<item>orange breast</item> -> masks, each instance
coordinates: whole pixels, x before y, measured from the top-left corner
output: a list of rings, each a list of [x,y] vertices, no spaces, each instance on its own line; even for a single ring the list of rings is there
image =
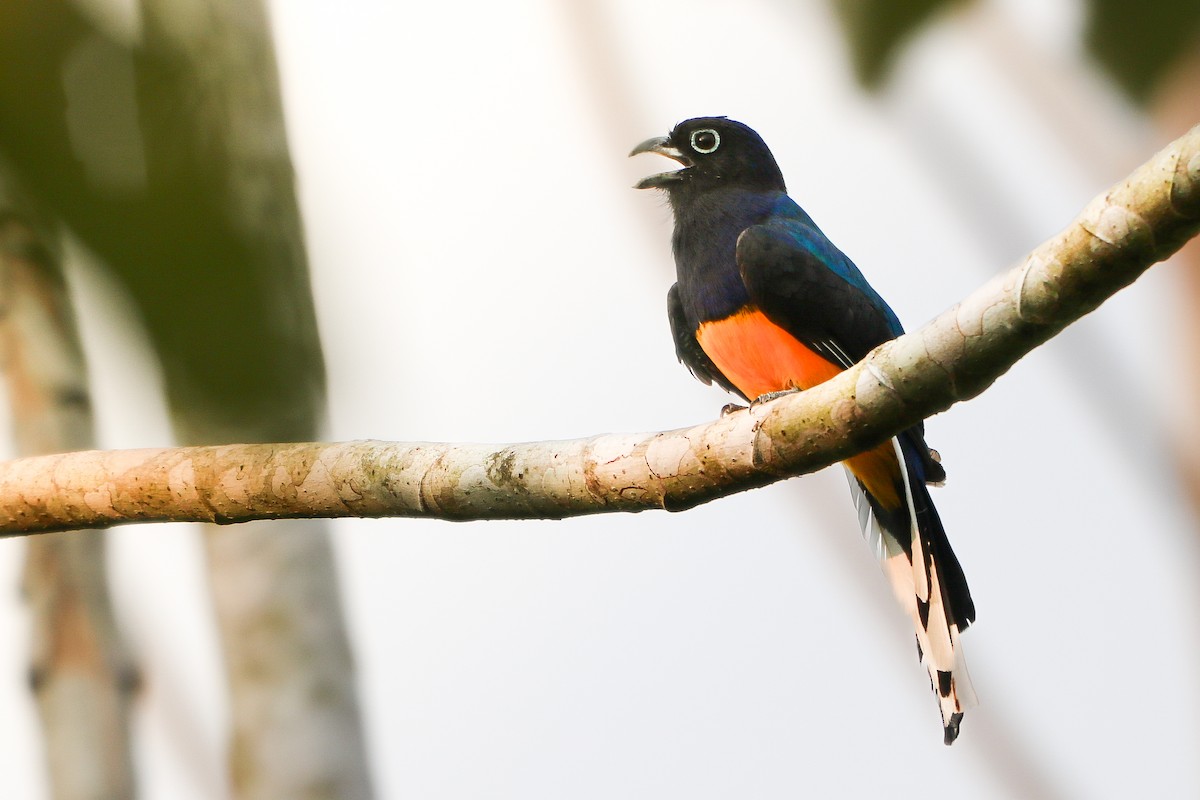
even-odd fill
[[[746,397],[753,399],[763,394],[794,388],[806,389],[821,383],[839,373],[842,369],[811,350],[770,320],[759,310],[748,307],[725,319],[701,324],[695,334],[700,346],[718,368]]]
[[[730,317],[701,324],[696,332],[697,341],[722,374],[748,398],[753,399],[764,394],[794,388],[806,389],[819,384],[841,372],[841,368],[808,348],[753,307],[747,307]],[[890,441],[844,462],[871,494],[885,507],[896,508],[901,502],[899,465]]]

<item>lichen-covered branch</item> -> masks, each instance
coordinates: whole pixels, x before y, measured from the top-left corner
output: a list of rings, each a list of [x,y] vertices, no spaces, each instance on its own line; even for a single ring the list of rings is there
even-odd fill
[[[424,516],[448,519],[553,518],[608,511],[677,510],[834,463],[958,402],[978,395],[1024,355],[1171,254],[1200,230],[1200,127],[1163,150],[1124,181],[1094,200],[1072,224],[1019,263],[919,330],[880,347],[858,365],[819,387],[702,425],[664,433],[607,435],[582,440],[504,445],[363,442],[250,445],[64,454],[0,464],[0,532],[19,533],[143,521],[196,520],[228,523],[267,518],[357,516]]]

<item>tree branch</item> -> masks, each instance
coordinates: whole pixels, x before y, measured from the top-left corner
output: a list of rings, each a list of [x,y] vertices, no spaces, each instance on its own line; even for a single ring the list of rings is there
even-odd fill
[[[1125,180],[1091,202],[1069,227],[925,327],[880,347],[859,364],[821,386],[702,425],[663,433],[604,435],[581,440],[505,445],[364,442],[249,445],[80,453],[22,459],[0,465],[0,533],[24,533],[135,522],[181,520],[229,523],[265,518],[422,516],[448,519],[555,518],[608,511],[677,510],[827,466],[879,442],[922,419],[979,394],[1023,356],[1095,307],[1200,232],[1200,130],[1198,126],[1160,152]]]

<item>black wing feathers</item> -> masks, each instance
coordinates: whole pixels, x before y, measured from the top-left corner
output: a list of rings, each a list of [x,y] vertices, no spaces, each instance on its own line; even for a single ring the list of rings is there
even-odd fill
[[[766,226],[760,225],[747,228],[738,238],[736,256],[742,279],[753,302],[771,320],[805,344],[834,363],[847,367],[860,360],[878,345],[895,337],[890,319],[873,298],[833,269],[820,255]]]
[[[695,336],[695,332],[687,321],[679,295],[678,284],[673,284],[668,293],[668,314],[678,360],[686,366],[696,379],[707,385],[711,385],[714,381],[731,393],[742,395],[720,371],[701,347]]]
[[[771,320],[823,357],[845,369],[858,362],[879,345],[898,336],[902,331],[898,322],[845,256],[816,231],[796,222],[783,232],[769,225],[757,225],[744,230],[737,240],[736,258],[742,280],[753,303]],[[925,426],[921,423],[908,430],[921,462],[923,483],[940,483],[946,480],[945,470],[932,458],[923,440]]]

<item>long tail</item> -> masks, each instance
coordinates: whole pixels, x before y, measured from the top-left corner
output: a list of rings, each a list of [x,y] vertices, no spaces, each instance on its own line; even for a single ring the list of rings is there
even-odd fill
[[[967,670],[959,635],[975,619],[975,611],[961,566],[954,555],[926,486],[927,472],[920,448],[925,446],[904,433],[889,443],[902,469],[896,469],[890,458],[893,478],[899,478],[894,492],[880,492],[877,487],[878,476],[866,476],[852,459],[847,468],[863,534],[874,549],[900,603],[914,623],[920,658],[927,668],[940,709],[947,746],[956,739],[964,710],[977,703]],[[887,456],[885,444],[875,451],[876,456]],[[877,494],[891,502],[880,502]]]

